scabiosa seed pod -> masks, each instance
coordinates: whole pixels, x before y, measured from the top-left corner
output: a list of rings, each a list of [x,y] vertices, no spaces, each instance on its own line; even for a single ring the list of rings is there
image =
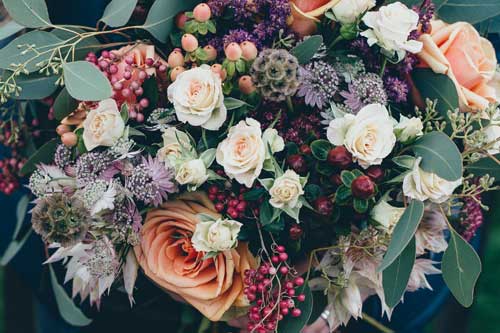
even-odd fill
[[[58,243],[65,248],[75,244],[84,239],[91,222],[90,212],[85,207],[84,203],[78,197],[69,197],[62,193],[57,193],[39,199],[32,212],[32,224],[34,231],[40,235],[45,242],[50,243]]]
[[[299,72],[298,74],[299,65],[298,60],[286,50],[278,49],[269,49],[260,53],[254,62],[252,67],[250,73],[257,89],[264,99],[276,102],[282,102],[288,97],[295,94],[299,86]]]

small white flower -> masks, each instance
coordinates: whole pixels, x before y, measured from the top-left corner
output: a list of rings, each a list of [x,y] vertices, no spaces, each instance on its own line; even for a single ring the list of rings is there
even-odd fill
[[[417,29],[419,20],[419,15],[400,2],[396,2],[382,7],[377,11],[367,12],[363,18],[363,22],[370,28],[360,34],[367,38],[367,42],[371,46],[375,44],[379,45],[385,52],[392,56],[395,52],[399,54],[401,60],[405,52],[416,53],[420,52],[423,44],[415,40],[408,40],[411,32]]]
[[[351,24],[355,22],[360,16],[372,8],[376,5],[376,0],[341,0],[332,8],[336,21],[345,24]]]
[[[327,137],[330,142],[337,146],[344,145],[348,151],[352,154],[354,159],[365,169],[372,165],[380,165],[385,157],[391,153],[396,141],[396,139],[393,128],[393,121],[384,105],[379,104],[371,104],[364,107],[355,115],[347,114],[343,117],[332,120],[327,131]]]
[[[224,97],[222,89],[222,82],[219,75],[215,74],[208,65],[202,65],[199,67],[193,68],[178,75],[175,81],[168,88],[168,98],[173,104],[179,121],[210,130],[218,130],[226,120],[227,114],[227,109],[224,104]]]
[[[194,160],[187,161],[180,165],[180,166],[176,172],[176,176],[175,178],[178,183],[182,185],[193,185],[197,188],[207,181],[208,177],[207,171],[206,167],[204,163],[201,159],[192,159]]]
[[[381,200],[375,205],[370,214],[371,218],[377,222],[391,235],[395,226],[403,214],[405,210],[405,208],[396,207],[389,204],[384,200]]]
[[[433,173],[426,172],[419,167],[421,161],[420,157],[416,159],[413,170],[404,177],[403,184],[403,191],[406,196],[415,199],[423,201],[428,199],[436,203],[441,203],[446,201],[453,193],[456,188],[462,184],[462,178],[454,181],[448,181]]]
[[[90,151],[99,146],[112,147],[122,136],[125,129],[125,124],[121,116],[116,103],[113,99],[107,99],[99,102],[98,107],[89,112],[83,124],[83,139],[86,149]]]
[[[286,207],[293,209],[294,208],[299,207],[303,204],[299,200],[304,193],[304,192],[300,177],[295,171],[291,170],[287,170],[282,176],[277,178],[274,182],[272,187],[270,188],[269,193],[271,196],[269,202],[273,207],[281,209],[281,208]]]
[[[91,211],[91,215],[94,216],[103,211],[108,210],[113,210],[115,206],[114,205],[115,198],[117,194],[116,187],[115,189],[115,185],[111,180],[107,189],[102,195],[98,201],[94,204]]]
[[[490,144],[490,145],[487,150],[488,154],[494,155],[498,154],[500,151],[500,126],[498,125],[491,125],[487,127],[486,128],[484,132],[484,133],[486,137],[486,143]]]
[[[395,127],[396,135],[399,141],[405,143],[410,141],[418,137],[423,135],[423,125],[421,119],[416,117],[408,118],[402,115],[401,114],[399,123]]]
[[[214,252],[226,251],[234,248],[237,244],[237,238],[241,228],[242,224],[236,221],[227,219],[216,219],[218,220],[201,222],[196,225],[196,228],[191,240],[192,244],[196,251],[209,253]]]

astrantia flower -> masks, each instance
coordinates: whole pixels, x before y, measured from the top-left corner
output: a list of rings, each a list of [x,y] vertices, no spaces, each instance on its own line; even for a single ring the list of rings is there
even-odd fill
[[[32,211],[32,224],[34,231],[40,235],[45,242],[50,243],[58,243],[64,246],[70,246],[75,244],[82,240],[85,236],[92,220],[89,211],[81,200],[75,196],[69,197],[61,193],[45,196],[38,200],[36,205]]]
[[[96,180],[101,174],[105,170],[110,166],[112,162],[112,158],[108,154],[99,152],[89,152],[91,153],[86,153],[80,156],[77,161],[75,167],[75,172],[77,180],[77,186],[82,187],[86,186],[89,183]]]
[[[167,200],[167,194],[175,192],[177,189],[173,181],[175,174],[175,170],[165,167],[167,166],[156,158],[149,156],[147,158],[143,158],[142,163],[135,167],[132,174],[128,179],[126,185],[127,188],[137,199],[142,201],[146,204],[152,204],[156,206],[160,205],[164,199]]]
[[[56,151],[54,157],[54,162],[59,168],[64,169],[64,168],[72,163],[72,152],[70,148],[62,144],[60,144],[56,149]]]
[[[127,158],[131,158],[140,153],[140,150],[135,151],[131,151],[135,144],[134,140],[127,138],[121,137],[111,148],[110,146],[109,152],[112,156],[119,160]]]
[[[116,200],[114,209],[108,214],[103,217],[111,226],[114,229],[113,234],[113,238],[127,243],[133,246],[137,245],[140,241],[140,237],[139,233],[142,226],[142,218],[133,200],[126,198],[122,200]]]
[[[41,197],[47,194],[57,193],[62,191],[64,187],[70,186],[74,186],[74,180],[66,175],[65,172],[56,166],[41,164],[33,173],[30,178],[28,186],[34,195],[38,197]]]
[[[318,61],[305,65],[299,69],[300,77],[300,86],[297,95],[305,98],[305,102],[307,105],[321,109],[332,99],[337,91],[340,80],[333,66],[323,61]]]
[[[372,73],[367,73],[356,78],[348,85],[348,91],[341,92],[340,95],[345,98],[344,103],[355,113],[356,113],[368,104],[378,104],[387,105],[387,94],[384,87],[383,82],[379,75]]]
[[[90,211],[92,216],[97,214],[104,210],[110,210],[114,209],[114,200],[117,193],[115,184],[111,181],[107,181],[99,179],[94,182],[88,184],[79,194],[85,205]]]

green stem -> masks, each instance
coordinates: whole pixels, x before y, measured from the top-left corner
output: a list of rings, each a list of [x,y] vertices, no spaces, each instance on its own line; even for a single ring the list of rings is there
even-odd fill
[[[382,65],[380,72],[380,77],[382,77],[383,78],[385,70],[387,63],[387,59],[384,55]]]
[[[343,37],[340,35],[336,37],[334,41],[330,44],[327,51],[329,51],[339,42],[343,40]]]
[[[292,96],[287,96],[286,101],[288,109],[291,113],[294,113],[294,108],[293,103],[291,97]]]
[[[202,139],[206,149],[210,148],[208,147],[208,143],[206,135],[206,131],[203,127],[202,132]]]
[[[369,324],[377,329],[381,332],[386,333],[395,333],[393,330],[385,326],[375,319],[363,312],[362,315],[362,319]]]

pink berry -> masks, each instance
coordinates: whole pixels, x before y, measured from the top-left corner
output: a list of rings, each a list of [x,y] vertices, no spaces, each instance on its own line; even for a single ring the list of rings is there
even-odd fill
[[[297,296],[297,300],[300,302],[304,302],[306,298],[306,295],[304,294],[300,294]]]
[[[287,260],[288,260],[288,254],[286,253],[280,253],[279,256],[279,260],[283,262]]]
[[[186,16],[185,12],[180,12],[182,13],[177,14],[175,18],[175,23],[176,27],[182,30],[184,27],[186,22],[188,21],[188,17]]]
[[[130,79],[132,76],[131,72],[127,71],[123,74],[124,79],[129,80],[130,80]]]
[[[193,12],[193,16],[197,22],[204,22],[208,21],[211,17],[211,10],[209,6],[205,3],[200,3],[194,8]]]
[[[181,42],[182,48],[187,52],[193,52],[198,48],[199,44],[197,39],[194,35],[190,34],[184,34],[182,37]]]
[[[116,74],[118,72],[118,68],[117,66],[113,64],[114,65],[109,66],[109,72],[112,74]]]
[[[144,120],[144,114],[140,113],[137,113],[136,120],[137,122],[142,123]]]
[[[279,270],[281,274],[285,275],[288,274],[289,270],[288,267],[284,266],[281,266]]]
[[[294,309],[293,309],[291,314],[292,314],[293,317],[300,317],[301,315],[301,310],[297,308],[296,308]]]
[[[150,67],[154,65],[154,59],[150,58],[148,58],[145,60],[145,64]]]
[[[228,60],[232,61],[236,61],[240,59],[242,55],[242,50],[239,44],[232,42],[233,43],[228,44],[225,49],[225,54]]]
[[[286,249],[284,246],[280,245],[276,247],[276,251],[280,253],[284,253]]]
[[[149,105],[149,100],[146,98],[144,98],[140,100],[139,105],[143,108],[147,108]]]
[[[278,256],[272,256],[271,260],[274,264],[278,264],[280,260]]]
[[[289,314],[289,310],[286,306],[285,308],[281,308],[280,310],[282,315],[286,316],[287,315]]]
[[[248,95],[252,93],[256,90],[256,88],[251,77],[248,75],[243,75],[238,81],[238,85],[240,90],[243,94]]]
[[[297,286],[302,286],[304,283],[305,282],[303,278],[302,277],[298,277],[294,279],[294,284]]]
[[[133,57],[131,56],[127,56],[125,57],[125,61],[128,65],[132,65],[135,61]]]
[[[258,51],[256,45],[252,42],[248,41],[244,41],[244,42],[240,44],[240,46],[242,50],[242,56],[244,60],[249,61],[253,60],[257,57],[258,53]]]
[[[140,87],[134,91],[134,94],[137,96],[141,96],[144,92],[143,88],[141,87]]]
[[[207,59],[205,60],[210,61],[214,61],[217,57],[217,51],[214,47],[210,45],[206,45],[203,49],[205,51]]]
[[[140,71],[138,75],[139,79],[141,80],[145,80],[147,77],[147,73],[144,71]]]

